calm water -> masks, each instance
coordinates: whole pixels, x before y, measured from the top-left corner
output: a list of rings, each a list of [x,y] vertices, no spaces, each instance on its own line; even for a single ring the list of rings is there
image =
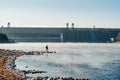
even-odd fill
[[[54,54],[36,55],[27,55],[19,57],[15,62],[17,66],[16,68],[22,70],[31,70],[35,69],[36,70],[47,71],[47,73],[37,74],[30,74],[26,76],[35,76],[33,77],[41,76],[58,77],[58,76],[65,77],[71,77],[69,76],[76,78],[85,78],[101,80],[103,79],[106,80],[120,80],[120,44],[118,43],[106,43],[108,44],[102,43],[19,43],[17,44],[0,44],[0,48],[9,49],[14,49],[28,51],[44,51],[45,49],[45,45],[48,45],[50,51],[54,51],[58,52]],[[28,66],[28,68],[25,67]]]

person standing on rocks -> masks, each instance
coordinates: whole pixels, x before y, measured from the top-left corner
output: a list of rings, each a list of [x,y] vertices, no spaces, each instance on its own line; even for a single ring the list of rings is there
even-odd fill
[[[46,45],[46,52],[48,52],[48,45]]]

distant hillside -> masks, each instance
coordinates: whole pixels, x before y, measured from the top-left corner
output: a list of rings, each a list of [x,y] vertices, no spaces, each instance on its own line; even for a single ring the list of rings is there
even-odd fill
[[[5,34],[1,33],[0,34],[0,43],[6,42],[10,42],[8,40],[8,38]]]

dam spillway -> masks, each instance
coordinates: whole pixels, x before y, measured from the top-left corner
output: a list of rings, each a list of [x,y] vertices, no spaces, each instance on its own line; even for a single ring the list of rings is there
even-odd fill
[[[7,35],[7,36],[10,40],[14,40],[16,42],[106,42],[110,41],[110,38],[114,38],[117,37],[117,36],[120,31],[120,29],[112,28],[113,29],[109,28],[42,28],[20,27],[4,27],[2,28],[1,26],[0,31],[0,33],[3,33]]]
[[[11,27],[7,28],[3,27],[5,28],[0,28],[0,32],[6,34],[7,35],[9,39],[14,40],[16,42],[57,42],[61,41],[61,37],[59,36],[61,36],[61,32],[64,32],[64,29],[58,28],[60,29],[56,28],[27,28],[13,27],[15,28]]]

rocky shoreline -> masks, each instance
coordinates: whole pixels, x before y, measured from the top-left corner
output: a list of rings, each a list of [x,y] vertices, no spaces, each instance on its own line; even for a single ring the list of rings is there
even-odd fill
[[[19,57],[25,55],[42,55],[46,53],[57,53],[54,51],[49,52],[43,51],[38,52],[40,51],[33,51],[27,52],[20,50],[10,50],[0,49],[0,80],[90,80],[88,79],[75,79],[71,77],[66,78],[60,77],[51,78],[49,77],[35,77],[37,78],[31,77],[27,77],[26,74],[30,74],[30,73],[34,74],[39,73],[46,73],[46,71],[31,70],[26,71],[24,70],[18,70],[14,67],[16,67],[15,63],[16,57]]]

